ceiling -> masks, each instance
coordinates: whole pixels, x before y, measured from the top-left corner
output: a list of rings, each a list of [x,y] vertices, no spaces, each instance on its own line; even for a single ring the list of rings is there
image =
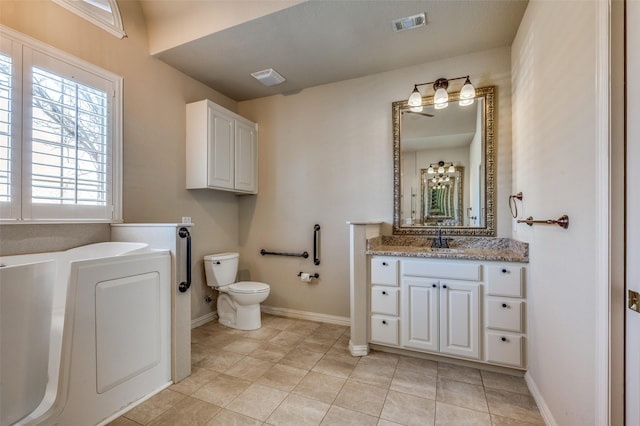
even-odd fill
[[[253,19],[158,52],[154,56],[238,102],[278,94],[294,93],[309,87],[363,76],[484,50],[511,45],[527,4],[526,0],[309,0],[288,8]],[[392,20],[426,11],[427,25],[413,30],[393,32]],[[165,0],[161,1],[142,1],[143,11],[148,22],[154,18],[154,7],[173,2],[176,18],[190,6],[185,0]],[[249,74],[272,67],[287,79],[283,84],[267,87],[259,83]],[[239,8],[257,0],[234,0]],[[219,0],[209,0],[213,6]]]

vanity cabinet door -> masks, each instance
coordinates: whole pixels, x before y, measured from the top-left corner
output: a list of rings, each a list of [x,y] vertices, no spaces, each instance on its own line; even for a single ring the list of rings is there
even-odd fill
[[[439,348],[438,328],[439,306],[439,285],[436,279],[405,277],[402,281],[402,297],[401,345],[404,347],[437,352]]]
[[[480,359],[480,284],[448,280],[440,283],[440,352],[475,359]]]

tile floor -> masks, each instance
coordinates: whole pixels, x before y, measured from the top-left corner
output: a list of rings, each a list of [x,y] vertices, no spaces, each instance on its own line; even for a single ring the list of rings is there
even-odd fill
[[[349,331],[347,327],[281,317],[263,314],[263,328],[252,331],[238,331],[212,322],[192,330],[192,376],[164,390],[112,422],[110,426],[163,425],[171,426],[220,425],[438,425],[545,425],[522,378],[439,362],[375,351],[365,357],[352,357],[348,350]]]

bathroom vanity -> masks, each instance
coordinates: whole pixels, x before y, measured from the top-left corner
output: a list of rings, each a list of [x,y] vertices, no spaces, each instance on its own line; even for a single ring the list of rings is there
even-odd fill
[[[528,245],[510,239],[473,237],[456,238],[451,243],[451,248],[431,248],[431,238],[422,236],[380,236],[380,224],[351,222],[351,334],[350,349],[353,356],[367,355],[371,345],[382,350],[404,350],[468,360],[518,369],[526,369],[526,295],[525,270],[528,259]]]

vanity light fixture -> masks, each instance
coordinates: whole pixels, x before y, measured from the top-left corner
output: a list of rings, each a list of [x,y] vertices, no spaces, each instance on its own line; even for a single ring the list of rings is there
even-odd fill
[[[456,170],[453,162],[449,163],[445,163],[444,161],[440,161],[437,163],[430,164],[427,170],[427,174],[433,174],[438,173],[436,174],[442,175],[446,173],[455,173]]]
[[[434,91],[433,100],[435,109],[447,108],[449,97],[447,90],[450,81],[465,79],[465,82],[460,92],[460,105],[465,106],[473,104],[473,100],[475,97],[475,89],[471,83],[469,75],[450,79],[440,78],[432,82],[416,84],[408,100],[408,104],[410,108],[414,108],[421,107],[423,99],[418,87],[432,84]]]

